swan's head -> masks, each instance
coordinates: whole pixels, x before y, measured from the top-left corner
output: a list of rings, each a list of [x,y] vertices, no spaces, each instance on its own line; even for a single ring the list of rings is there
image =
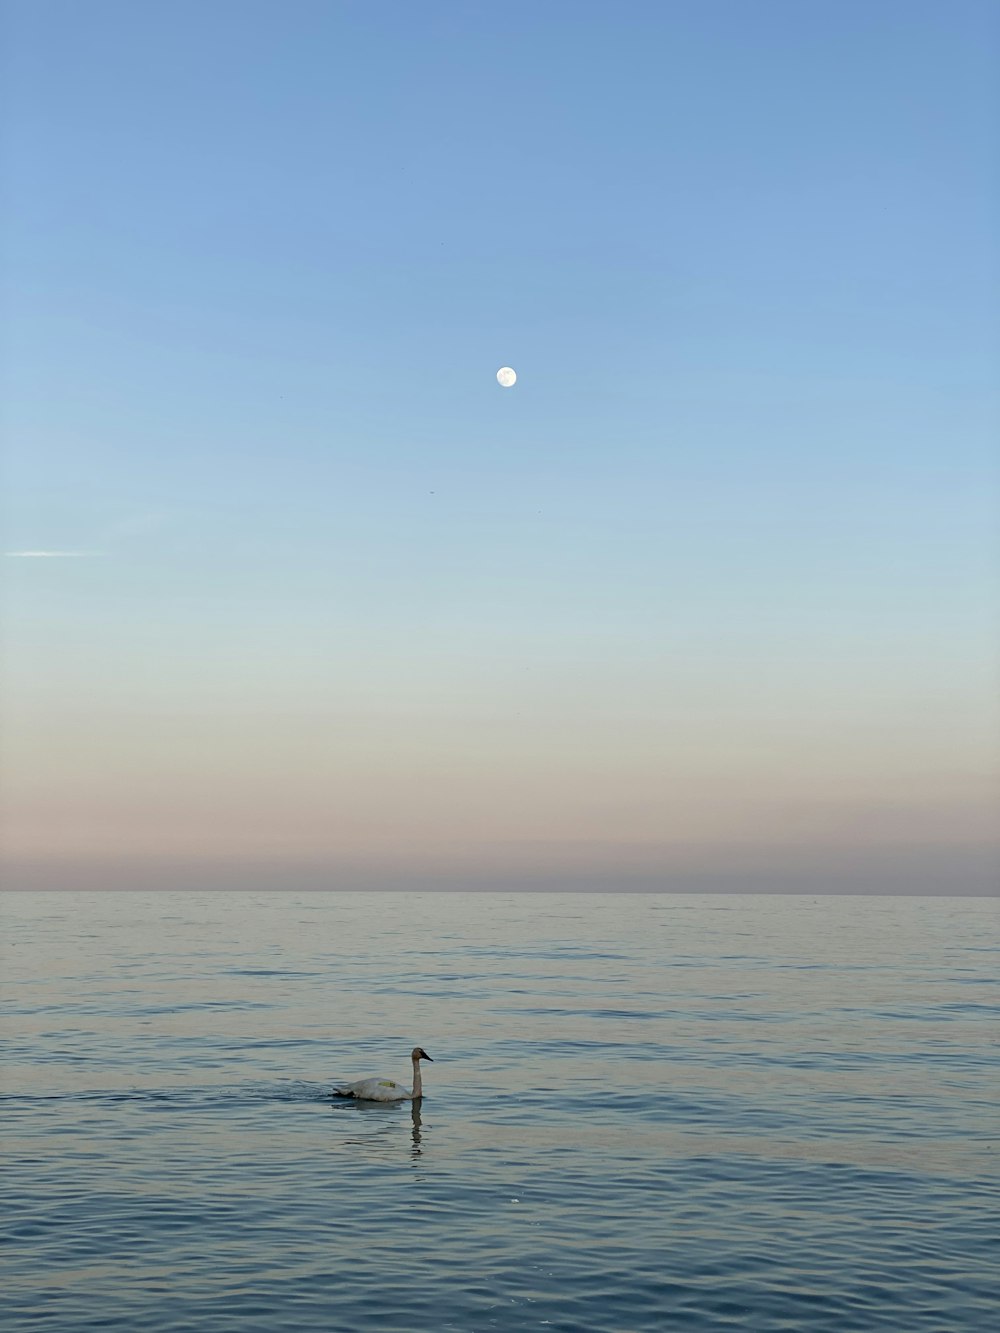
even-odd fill
[[[425,1060],[433,1062],[432,1058],[420,1047],[414,1047],[411,1053],[411,1058],[414,1063],[420,1060]]]

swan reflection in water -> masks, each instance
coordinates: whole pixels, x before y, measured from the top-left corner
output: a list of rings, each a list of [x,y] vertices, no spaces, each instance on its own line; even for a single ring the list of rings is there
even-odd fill
[[[412,1124],[411,1137],[412,1141],[411,1152],[411,1157],[415,1159],[422,1155],[421,1140],[421,1128],[422,1124],[421,1109],[422,1098],[414,1098],[411,1103],[411,1116]]]
[[[377,1115],[380,1122],[378,1128],[360,1137],[348,1137],[340,1140],[341,1146],[365,1149],[367,1153],[380,1157],[394,1157],[400,1148],[400,1122],[396,1115],[386,1116],[386,1105],[363,1103],[352,1103],[352,1110],[365,1116]],[[424,1151],[422,1144],[425,1129],[421,1111],[422,1098],[416,1098],[410,1102],[410,1116],[411,1124],[409,1150],[410,1157],[415,1160],[421,1157]]]

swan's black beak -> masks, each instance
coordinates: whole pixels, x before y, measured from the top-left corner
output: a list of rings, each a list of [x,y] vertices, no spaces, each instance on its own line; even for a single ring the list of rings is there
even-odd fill
[[[434,1062],[432,1058],[425,1051],[421,1050],[421,1054],[420,1058],[421,1058],[430,1062]]]

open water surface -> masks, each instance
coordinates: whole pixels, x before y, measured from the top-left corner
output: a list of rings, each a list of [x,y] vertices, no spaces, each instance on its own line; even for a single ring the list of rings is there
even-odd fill
[[[358,1329],[369,1324],[463,1330],[783,1330],[942,1333],[996,1328],[998,905],[987,900],[752,896],[169,893],[4,895],[2,901],[5,1330],[237,1333]],[[422,1105],[364,1106],[329,1099],[334,1078],[407,1077],[412,1044],[430,1051]]]

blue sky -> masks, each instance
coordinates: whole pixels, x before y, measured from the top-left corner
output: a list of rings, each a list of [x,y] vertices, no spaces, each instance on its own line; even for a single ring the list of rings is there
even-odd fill
[[[991,4],[475,4],[57,3],[5,4],[4,512],[9,857],[26,882],[367,885],[978,889],[988,882],[994,822],[998,373],[997,9]],[[493,376],[506,363],[520,378],[505,392]]]

